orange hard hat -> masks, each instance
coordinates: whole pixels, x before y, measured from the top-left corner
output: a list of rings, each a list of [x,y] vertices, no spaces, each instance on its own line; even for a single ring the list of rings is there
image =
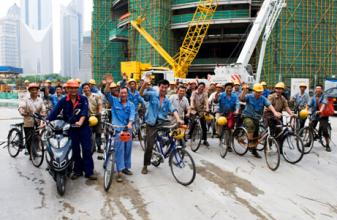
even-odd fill
[[[78,82],[74,80],[71,80],[66,83],[66,84],[69,89],[69,87],[72,88],[79,88],[79,83]]]
[[[28,86],[28,90],[32,89],[30,88],[35,88],[39,89],[40,86],[36,83],[32,82],[34,83],[30,83]]]

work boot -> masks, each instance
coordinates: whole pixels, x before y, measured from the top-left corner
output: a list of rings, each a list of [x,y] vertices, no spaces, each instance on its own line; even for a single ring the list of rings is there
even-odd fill
[[[143,166],[141,173],[145,175],[148,173],[147,166]]]
[[[128,169],[124,169],[122,172],[127,175],[133,175],[132,171],[131,171]]]
[[[119,172],[116,177],[116,181],[120,183],[123,182],[123,178],[121,173]]]
[[[207,140],[204,140],[203,144],[207,147],[211,146],[210,145]]]
[[[70,178],[73,180],[75,180],[82,176],[81,174],[76,173],[72,173]]]
[[[260,159],[261,157],[255,148],[251,150],[251,152],[253,155],[255,157]]]
[[[93,174],[89,176],[86,176],[87,179],[92,180],[97,180],[97,175],[95,174]]]
[[[331,152],[331,149],[329,145],[328,146],[327,144],[326,149],[327,152]]]

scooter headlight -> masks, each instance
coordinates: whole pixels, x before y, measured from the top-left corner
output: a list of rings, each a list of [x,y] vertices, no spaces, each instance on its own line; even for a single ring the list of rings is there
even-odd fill
[[[49,139],[49,143],[50,143],[52,147],[57,148],[58,148],[58,140],[55,138],[51,138]]]
[[[68,137],[64,137],[60,140],[60,144],[59,147],[61,148],[65,147],[68,142]]]
[[[66,131],[70,129],[70,124],[66,124],[63,128],[63,131]]]
[[[68,154],[68,160],[71,160],[72,158],[72,150],[70,150]]]

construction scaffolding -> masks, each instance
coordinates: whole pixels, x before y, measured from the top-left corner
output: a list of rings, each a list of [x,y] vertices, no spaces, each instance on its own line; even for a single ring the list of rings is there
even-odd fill
[[[170,28],[172,15],[171,8],[171,1],[163,0],[130,0],[129,3],[130,20],[136,20],[140,16],[144,17],[145,21],[142,23],[142,27],[146,29],[153,38],[157,40],[162,47],[171,55],[176,51],[177,46],[173,37],[173,33]],[[155,66],[162,66],[165,62],[164,60],[146,40],[132,27],[130,27],[129,34],[128,48],[129,56],[129,60],[135,60],[139,61],[143,63],[149,63]]]
[[[273,84],[278,81],[284,81],[290,86],[290,78],[309,78],[311,86],[318,83],[323,83],[325,79],[336,74],[337,66],[337,2],[334,0],[287,0],[287,6],[283,11],[277,24],[276,25],[268,43],[262,76],[262,79],[267,81]]]
[[[120,66],[120,62],[127,59],[125,51],[127,50],[127,45],[123,42],[109,42],[109,32],[115,29],[118,21],[118,16],[111,13],[111,8],[113,0],[93,0],[94,5],[92,17],[92,65],[93,77],[96,81],[100,82],[106,74],[112,74],[116,80],[121,80]]]

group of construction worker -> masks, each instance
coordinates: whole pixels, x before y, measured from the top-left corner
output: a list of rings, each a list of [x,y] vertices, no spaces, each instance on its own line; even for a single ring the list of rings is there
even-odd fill
[[[299,93],[287,100],[284,95],[285,85],[282,81],[275,85],[272,90],[268,90],[266,82],[256,83],[252,87],[237,80],[229,81],[225,83],[201,82],[196,79],[184,82],[161,80],[157,85],[153,85],[150,77],[146,77],[139,82],[128,78],[124,75],[121,81],[115,83],[112,76],[107,76],[99,87],[93,79],[83,83],[79,80],[72,79],[63,84],[57,83],[54,87],[49,80],[41,84],[25,82],[27,92],[20,101],[19,112],[24,118],[24,129],[26,138],[33,130],[33,120],[30,114],[39,113],[46,116],[49,121],[55,120],[60,114],[64,120],[77,126],[71,128],[70,136],[72,140],[74,167],[72,179],[76,179],[84,175],[87,179],[96,180],[98,175],[94,172],[93,152],[102,153],[104,148],[102,141],[101,117],[103,109],[111,109],[110,122],[116,129],[114,140],[116,167],[116,180],[121,183],[126,175],[132,175],[131,166],[131,156],[133,144],[132,131],[133,126],[139,126],[140,116],[146,127],[146,135],[143,167],[140,173],[147,174],[151,160],[153,147],[158,129],[166,123],[173,122],[189,125],[189,131],[186,135],[186,140],[192,137],[195,124],[189,122],[192,117],[199,116],[202,132],[202,143],[209,148],[210,144],[207,139],[208,127],[210,120],[217,120],[214,136],[220,136],[221,125],[232,129],[239,124],[245,127],[248,133],[249,148],[254,157],[261,158],[256,149],[258,143],[260,119],[265,118],[266,126],[270,126],[271,132],[277,132],[277,124],[282,118],[282,112],[286,111],[290,116],[298,116],[301,120],[300,126],[303,127],[308,116],[308,109],[315,113],[311,115],[312,119],[320,123],[320,128],[327,142],[326,150],[331,151],[329,144],[330,139],[327,129],[328,117],[319,116],[327,103],[321,84],[316,86],[314,95],[311,99],[306,91],[308,86],[301,83]],[[295,107],[292,112],[288,104],[289,101],[294,102]],[[80,113],[74,116],[74,109],[79,109]],[[27,139],[27,148],[29,151],[31,142]],[[145,114],[139,114],[139,109],[145,110]]]

